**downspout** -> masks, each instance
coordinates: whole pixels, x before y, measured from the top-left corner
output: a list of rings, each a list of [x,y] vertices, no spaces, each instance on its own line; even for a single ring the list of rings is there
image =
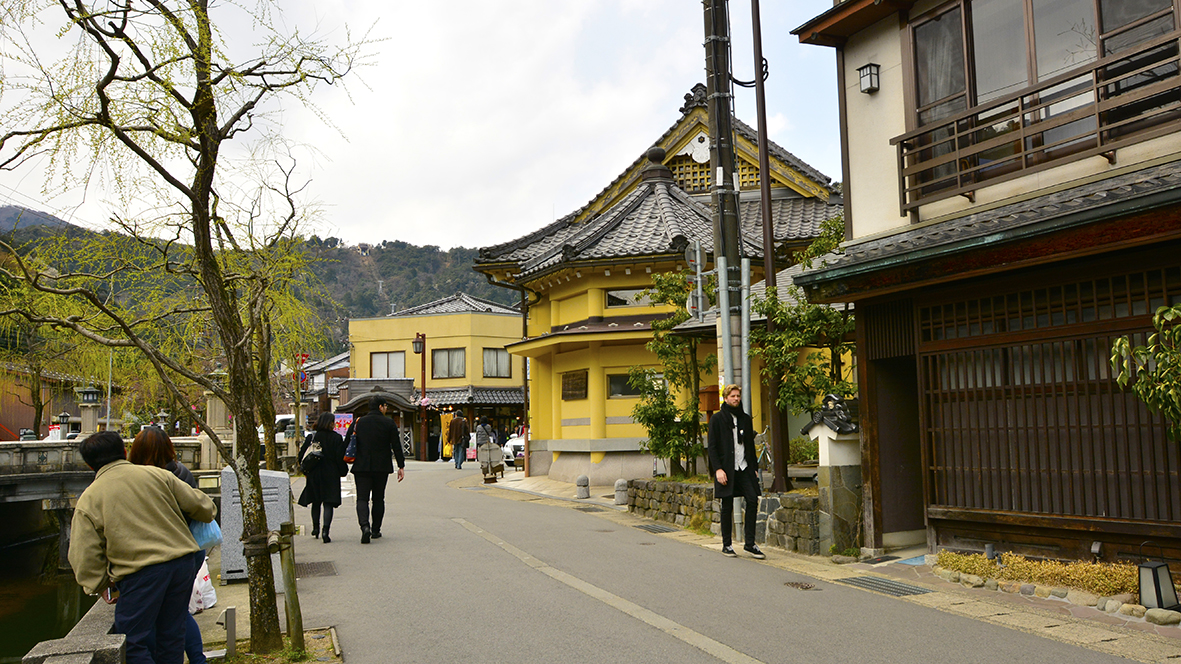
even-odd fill
[[[492,285],[518,291],[521,297],[522,325],[522,339],[528,339],[528,331],[527,326],[529,305],[538,303],[541,298],[540,294],[523,286],[498,280],[491,273],[485,273],[488,283]],[[524,473],[526,477],[530,477],[530,435],[531,427],[528,420],[529,406],[529,395],[528,380],[529,376],[528,365],[528,357],[525,357],[525,368],[522,373],[523,406],[524,420],[526,424],[524,428]],[[528,294],[532,295],[537,298],[531,302]]]

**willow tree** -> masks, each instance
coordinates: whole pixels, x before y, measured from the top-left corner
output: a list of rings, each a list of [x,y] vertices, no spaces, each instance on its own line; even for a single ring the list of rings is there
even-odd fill
[[[198,314],[206,319],[224,365],[226,384],[215,384],[206,368],[187,365],[150,343],[152,327],[171,324],[170,313],[145,314],[124,306],[101,286],[109,275],[78,272],[51,275],[44,264],[21,259],[9,275],[40,291],[87,305],[89,314],[61,317],[40,311],[10,311],[30,321],[65,328],[103,345],[137,349],[178,401],[183,397],[177,376],[219,396],[233,415],[237,441],[254,441],[258,401],[263,391],[253,354],[256,319],[249,315],[268,288],[257,288],[255,275],[240,270],[226,239],[254,238],[263,225],[270,237],[281,237],[291,229],[282,213],[268,213],[268,184],[250,187],[260,172],[236,170],[237,163],[257,164],[250,149],[234,147],[250,140],[271,140],[280,131],[267,111],[276,109],[283,98],[306,104],[317,84],[338,82],[360,62],[367,42],[348,39],[341,46],[285,29],[279,3],[263,0],[252,6],[196,0],[11,0],[0,14],[0,64],[5,74],[0,91],[0,168],[11,170],[47,164],[50,190],[67,179],[72,186],[90,186],[116,198],[124,229],[145,240],[164,238],[164,248],[184,244],[190,249],[179,257],[161,250],[152,269],[190,281],[189,299],[173,302],[181,315]],[[208,426],[201,423],[237,474],[241,486],[250,594],[252,650],[266,653],[282,646],[270,559],[262,546],[267,530],[258,471],[258,445],[241,445],[235,459]],[[225,32],[251,26],[252,33],[229,40]],[[47,51],[62,43],[72,44],[64,55]]]

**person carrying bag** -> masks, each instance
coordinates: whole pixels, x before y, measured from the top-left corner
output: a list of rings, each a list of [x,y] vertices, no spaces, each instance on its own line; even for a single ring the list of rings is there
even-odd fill
[[[326,544],[332,542],[329,533],[334,511],[341,503],[341,478],[347,474],[348,466],[344,459],[345,445],[342,436],[334,431],[335,418],[331,412],[323,412],[317,418],[314,431],[305,441],[299,453],[301,467],[304,471],[306,480],[304,488],[299,497],[298,504],[305,507],[311,506],[312,536]],[[323,527],[321,531],[321,508],[323,515]]]

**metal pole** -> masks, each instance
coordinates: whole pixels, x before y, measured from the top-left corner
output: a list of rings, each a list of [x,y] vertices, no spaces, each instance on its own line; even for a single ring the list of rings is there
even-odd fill
[[[719,307],[718,324],[722,329],[722,348],[723,370],[724,380],[728,385],[734,382],[733,366],[733,354],[731,344],[731,332],[729,312],[730,308],[729,295],[729,290],[725,281],[720,276],[719,281]],[[719,274],[723,275],[727,273],[727,259],[725,255],[720,255],[716,258]]]
[[[734,187],[734,167],[735,161],[733,131],[729,26],[727,0],[705,0],[705,32],[707,107],[709,115],[709,133],[711,141],[711,169],[712,175],[711,202],[713,206],[715,264],[718,257],[724,257],[728,266],[738,268],[741,255],[737,201],[737,193]],[[721,268],[718,275],[720,293],[730,288],[737,292],[740,287],[739,276]],[[725,336],[732,341],[736,331],[729,307],[722,307],[720,314]],[[726,375],[726,383],[741,383],[732,356],[735,350],[728,342],[726,353],[732,357]]]
[[[705,305],[703,279],[703,269],[704,257],[701,249],[701,245],[700,241],[695,241],[695,258],[696,280],[696,317],[699,322],[703,321],[704,315]]]
[[[759,0],[751,0],[752,24],[755,70],[755,84],[757,112],[761,210],[763,234],[764,276],[768,295],[776,288],[776,279],[774,237],[771,207],[770,169],[768,147],[766,101],[763,73],[763,57]],[[778,407],[779,393],[779,377],[771,374],[766,381],[770,406],[769,410],[770,438],[774,476],[772,492],[785,492],[791,488],[787,475],[786,420],[785,413]],[[776,329],[773,317],[768,316],[766,323],[768,333],[773,333]]]
[[[426,371],[427,355],[428,357],[427,336],[425,333],[419,333],[422,340],[421,375],[420,414],[420,429],[419,460],[423,461],[427,461],[427,425],[426,415],[427,411],[424,401],[427,397]]]
[[[749,349],[750,325],[750,259],[745,257],[741,259],[741,355],[740,359],[742,387],[742,399],[744,411],[749,415],[753,412],[751,408],[751,383]]]

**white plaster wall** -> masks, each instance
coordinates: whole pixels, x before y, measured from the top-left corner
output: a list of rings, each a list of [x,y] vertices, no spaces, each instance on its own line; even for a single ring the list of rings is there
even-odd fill
[[[896,148],[890,145],[890,139],[905,132],[904,82],[900,33],[897,15],[891,15],[851,38],[845,48],[845,72],[850,174],[849,198],[852,212],[854,238],[882,233],[908,224],[908,218],[899,215],[898,178]],[[871,62],[880,65],[880,90],[870,94],[861,93],[857,68]]]

